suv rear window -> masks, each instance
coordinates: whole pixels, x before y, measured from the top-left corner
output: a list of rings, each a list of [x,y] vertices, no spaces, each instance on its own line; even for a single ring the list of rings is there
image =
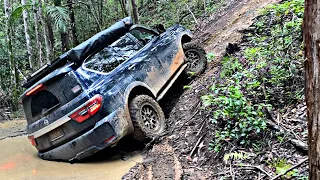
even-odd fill
[[[46,83],[46,88],[40,91],[33,95],[27,97],[22,101],[25,114],[29,124],[34,122],[40,119],[56,109],[66,104],[79,95],[82,91],[81,84],[77,80],[76,76],[72,72],[68,72],[70,73],[60,75],[52,79]],[[76,91],[71,90],[76,87],[79,89]]]

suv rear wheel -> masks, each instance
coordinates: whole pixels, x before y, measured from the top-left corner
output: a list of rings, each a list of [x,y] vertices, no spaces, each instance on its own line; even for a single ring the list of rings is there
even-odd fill
[[[202,47],[196,44],[192,43],[185,43],[187,44],[183,44],[183,48],[186,59],[187,66],[185,69],[185,74],[194,75],[199,75],[205,71],[207,63],[206,54],[206,53]]]
[[[134,139],[140,142],[144,142],[146,139],[155,137],[160,135],[164,132],[165,128],[165,117],[163,112],[160,106],[152,97],[145,95],[140,95],[131,100],[129,104],[129,106],[130,114],[134,128],[134,132],[133,135]]]

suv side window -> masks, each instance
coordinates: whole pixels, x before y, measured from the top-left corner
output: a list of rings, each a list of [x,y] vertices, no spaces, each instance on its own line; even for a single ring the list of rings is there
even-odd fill
[[[130,30],[130,34],[134,36],[135,38],[139,40],[139,41],[143,46],[145,45],[152,40],[152,39],[155,35],[155,33],[147,29],[142,29],[144,28],[136,27],[138,28],[133,28],[135,29]]]
[[[138,51],[143,47],[143,44],[137,39],[129,33],[127,33],[127,34],[123,36],[119,39],[113,43],[111,45],[115,51],[125,58],[126,59],[130,58],[131,57]]]
[[[125,59],[121,56],[116,53],[112,47],[108,46],[109,47],[106,47],[97,53],[87,59],[84,63],[84,67],[88,68],[92,70],[98,71],[106,73],[111,71],[124,61]]]
[[[85,67],[92,70],[99,71],[105,73],[107,73],[111,71],[118,66],[127,59],[132,57],[136,52],[140,50],[143,46],[141,42],[129,33],[127,33],[109,46],[106,47],[92,56],[85,60],[84,64],[84,68]]]

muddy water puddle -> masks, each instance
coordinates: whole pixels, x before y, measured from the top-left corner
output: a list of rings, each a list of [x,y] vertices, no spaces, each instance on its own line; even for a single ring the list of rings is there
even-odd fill
[[[142,156],[138,153],[132,153],[127,155],[124,162],[123,153],[116,153],[112,152],[111,155],[106,152],[100,153],[91,160],[90,159],[83,162],[79,162],[72,164],[65,162],[58,162],[41,160],[41,159],[37,157],[37,152],[35,148],[31,146],[25,136],[24,136],[1,140],[0,143],[0,179],[6,180],[15,179],[36,179],[78,179],[99,179],[118,180],[132,167],[138,162],[142,162]]]

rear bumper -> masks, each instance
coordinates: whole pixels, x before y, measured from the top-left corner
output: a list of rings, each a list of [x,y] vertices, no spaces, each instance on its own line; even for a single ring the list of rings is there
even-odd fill
[[[77,159],[79,160],[88,157],[97,152],[115,143],[123,137],[126,133],[129,127],[127,124],[128,120],[123,118],[122,113],[124,112],[119,111],[115,111],[96,123],[95,127],[82,135],[58,147],[46,152],[40,153],[39,151],[38,156],[41,158],[47,160],[62,160],[71,161]]]

